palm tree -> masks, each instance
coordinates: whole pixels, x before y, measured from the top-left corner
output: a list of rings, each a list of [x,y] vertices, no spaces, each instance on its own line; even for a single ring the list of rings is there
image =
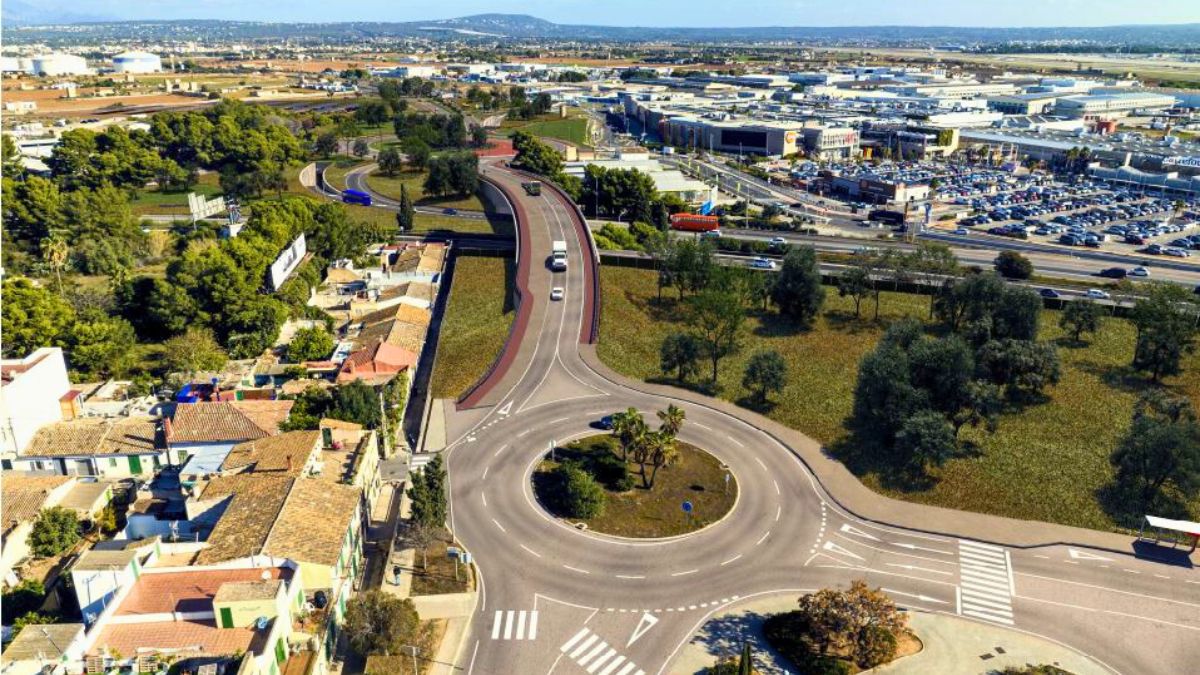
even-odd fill
[[[649,480],[646,480],[644,464],[642,468],[643,482],[647,488],[653,488],[658,470],[663,467],[675,464],[680,457],[674,437],[662,432],[649,434],[652,438],[648,450],[649,460],[653,467]]]
[[[613,414],[613,424],[612,433],[617,439],[621,448],[623,461],[628,461],[629,452],[634,446],[645,435],[647,428],[640,412],[635,407],[631,407],[626,410]]]
[[[660,430],[673,438],[677,437],[679,432],[686,417],[685,411],[672,403],[667,409],[658,411],[657,415],[661,423]]]
[[[55,272],[57,279],[58,291],[61,296],[63,290],[61,276],[61,271],[65,267],[69,257],[69,248],[67,242],[63,239],[57,236],[53,236],[45,241],[43,245],[43,259]]]

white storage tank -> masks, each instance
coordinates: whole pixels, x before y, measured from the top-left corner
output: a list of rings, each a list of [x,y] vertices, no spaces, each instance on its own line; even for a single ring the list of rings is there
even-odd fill
[[[153,73],[162,71],[162,62],[159,56],[148,52],[140,51],[127,51],[112,57],[113,66],[115,73]]]
[[[36,75],[56,76],[89,74],[92,72],[84,58],[76,55],[61,53],[52,53],[39,56],[31,57],[31,72]]]

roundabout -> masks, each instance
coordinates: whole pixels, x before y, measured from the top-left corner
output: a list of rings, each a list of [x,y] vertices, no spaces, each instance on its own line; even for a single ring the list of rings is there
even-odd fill
[[[623,459],[619,442],[609,434],[583,437],[544,455],[535,464],[531,481],[537,504],[551,516],[588,533],[634,539],[669,539],[694,533],[721,521],[735,509],[738,495],[738,484],[728,466],[712,455],[686,441],[678,440],[673,443],[674,456],[665,462],[651,457],[640,465],[631,454]],[[597,513],[578,513],[573,502],[573,484],[582,481],[599,506]]]

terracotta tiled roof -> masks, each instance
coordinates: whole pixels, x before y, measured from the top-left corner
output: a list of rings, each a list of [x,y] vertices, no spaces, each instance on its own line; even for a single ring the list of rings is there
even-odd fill
[[[74,479],[67,476],[26,476],[11,472],[4,472],[0,494],[0,509],[2,509],[3,531],[6,534],[19,523],[34,520],[44,504],[49,492]]]
[[[311,455],[318,449],[322,434],[318,431],[294,431],[242,443],[233,447],[220,467],[221,471],[231,471],[246,469],[258,473],[268,472],[299,475]]]
[[[335,564],[341,551],[342,539],[350,524],[361,496],[359,488],[316,479],[288,478],[250,473],[213,478],[200,495],[203,500],[229,495],[233,498],[207,540],[209,545],[197,555],[197,564],[209,564],[259,554],[290,558],[298,561],[329,565]]]
[[[288,499],[271,531],[265,550],[267,554],[279,557],[285,557],[300,561],[332,566],[338,561],[344,536],[349,528],[361,495],[359,488],[312,479],[297,479],[294,484]]]
[[[85,418],[53,423],[40,428],[21,455],[31,457],[46,457],[82,455],[127,454],[151,454],[163,447],[156,420],[150,417],[130,417],[121,419]]]
[[[187,403],[178,403],[172,423],[171,443],[183,443],[235,441],[245,441],[277,434],[281,423],[286,420],[292,406],[292,401],[271,401],[246,400],[242,401]]]
[[[400,304],[396,310],[396,318],[400,321],[407,323],[417,324],[423,326],[428,327],[431,321],[432,314],[430,310],[406,304]]]
[[[123,624],[108,623],[100,632],[91,651],[92,654],[100,654],[107,650],[114,650],[124,655],[135,655],[138,649],[163,650],[180,657],[205,655],[222,656],[249,651],[257,636],[257,631],[248,627],[239,627],[227,629],[218,628],[213,620],[200,621],[163,621],[147,623]]]
[[[197,564],[207,564],[261,554],[272,526],[286,501],[293,479],[286,476],[246,473],[215,477],[208,481],[199,497],[204,500],[233,497],[208,537],[208,547],[201,550],[197,557]]]
[[[293,572],[289,567],[265,567],[258,568],[201,569],[143,574],[139,577],[128,595],[117,610],[116,615],[142,615],[172,612],[212,611],[212,600],[223,585],[234,582],[262,581],[265,572],[273,579],[291,579]]]
[[[372,380],[389,379],[397,373],[415,365],[417,361],[417,355],[410,351],[385,343],[376,343],[351,353],[343,363],[337,377],[338,382],[346,382],[358,379]]]

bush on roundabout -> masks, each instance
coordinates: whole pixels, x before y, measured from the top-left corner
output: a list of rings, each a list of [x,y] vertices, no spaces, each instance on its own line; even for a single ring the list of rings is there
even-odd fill
[[[556,471],[556,477],[560,486],[560,496],[563,508],[571,517],[585,519],[598,517],[603,514],[606,503],[606,496],[602,487],[589,473],[581,469],[575,462],[561,464]]]

